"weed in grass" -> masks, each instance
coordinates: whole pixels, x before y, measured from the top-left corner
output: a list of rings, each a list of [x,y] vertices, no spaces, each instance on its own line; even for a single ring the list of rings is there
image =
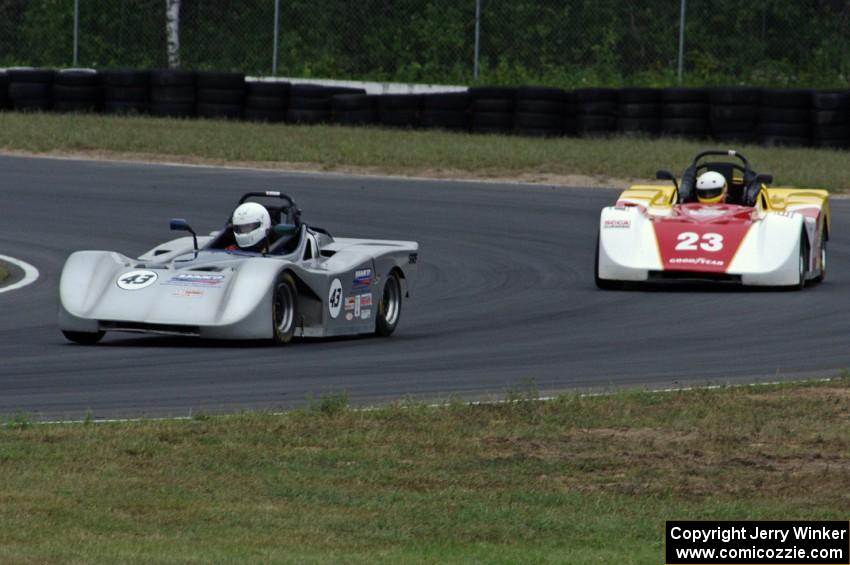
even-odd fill
[[[17,411],[14,416],[6,421],[4,427],[11,430],[25,430],[32,427],[33,423],[32,419],[28,413],[21,411]]]
[[[308,401],[309,410],[323,414],[331,417],[338,416],[346,412],[349,406],[349,397],[347,391],[339,393],[325,393],[317,400],[310,398]]]

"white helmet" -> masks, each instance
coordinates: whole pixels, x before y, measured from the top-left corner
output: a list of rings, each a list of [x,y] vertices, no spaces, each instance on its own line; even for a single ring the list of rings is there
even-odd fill
[[[271,228],[271,219],[269,214],[265,207],[258,203],[254,202],[246,202],[237,207],[233,214],[232,221],[233,232],[237,243],[241,248],[245,248],[253,246],[257,244],[266,238]]]
[[[698,199],[700,203],[718,203],[723,201],[727,190],[727,183],[725,177],[721,174],[715,171],[708,171],[699,176],[696,185]]]

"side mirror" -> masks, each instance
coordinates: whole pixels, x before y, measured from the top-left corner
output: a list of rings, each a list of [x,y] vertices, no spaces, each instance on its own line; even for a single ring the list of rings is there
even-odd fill
[[[663,170],[658,170],[656,173],[656,179],[661,180],[675,180],[674,176],[669,171]]]
[[[179,219],[175,218],[170,220],[170,229],[173,231],[187,231],[192,234],[194,247],[194,251],[196,258],[198,253],[198,248],[197,235],[185,219]]]
[[[273,229],[274,232],[279,235],[291,235],[296,233],[298,229],[297,225],[291,224],[276,224]]]
[[[773,176],[770,174],[757,174],[756,177],[756,181],[763,184],[769,184],[773,182]]]
[[[184,219],[175,218],[170,220],[170,229],[173,231],[187,231],[191,232],[193,231],[188,222]]]

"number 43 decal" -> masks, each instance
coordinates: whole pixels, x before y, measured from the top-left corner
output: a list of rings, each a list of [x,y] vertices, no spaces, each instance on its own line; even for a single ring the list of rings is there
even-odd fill
[[[716,233],[706,233],[701,236],[694,232],[682,232],[677,237],[678,243],[674,249],[681,251],[696,251],[698,248],[710,252],[715,252],[720,251],[723,247],[723,236]]]

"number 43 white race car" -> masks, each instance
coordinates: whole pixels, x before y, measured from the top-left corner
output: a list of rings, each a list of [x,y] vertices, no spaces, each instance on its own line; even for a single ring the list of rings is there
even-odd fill
[[[668,171],[658,171],[656,178],[672,181],[670,186],[635,185],[624,191],[613,206],[606,207],[601,212],[594,281],[600,289],[620,288],[624,282],[648,282],[669,280],[716,281],[749,285],[801,289],[810,281],[820,281],[825,277],[827,263],[826,246],[830,231],[829,195],[825,189],[769,188],[773,176],[754,172],[743,155],[733,150],[721,151],[712,150],[698,154],[678,182]],[[725,202],[706,204],[698,201],[696,186],[699,176],[709,170],[723,175],[728,187]],[[741,162],[710,161],[705,158],[715,156],[735,157]]]

